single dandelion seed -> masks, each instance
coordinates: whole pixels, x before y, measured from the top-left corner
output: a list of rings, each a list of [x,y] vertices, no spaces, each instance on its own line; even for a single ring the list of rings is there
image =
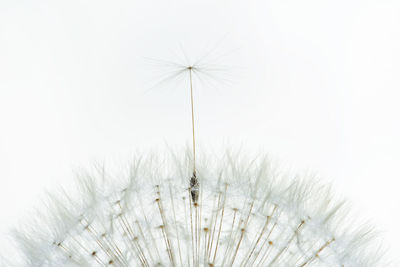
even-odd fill
[[[193,203],[197,203],[198,199],[199,189],[199,183],[196,174],[196,152],[195,131],[195,119],[194,110],[193,89],[193,83],[192,74],[193,68],[192,66],[188,66],[187,68],[189,72],[190,88],[191,106],[191,110],[192,132],[192,140],[193,162],[193,169],[192,176],[190,179],[190,190]]]

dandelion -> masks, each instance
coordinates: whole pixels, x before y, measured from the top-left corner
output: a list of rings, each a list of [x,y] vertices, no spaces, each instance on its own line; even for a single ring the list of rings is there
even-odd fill
[[[16,233],[27,266],[299,266],[377,266],[379,258],[372,257],[375,251],[368,240],[372,235],[369,229],[350,228],[343,202],[333,202],[329,187],[320,185],[310,178],[290,178],[275,167],[267,157],[251,160],[243,159],[241,155],[227,152],[223,156],[198,162],[196,173],[200,185],[197,200],[193,198],[192,185],[188,186],[187,180],[192,174],[192,157],[173,155],[161,159],[151,156],[134,160],[124,175],[114,178],[101,168],[79,176],[77,186],[80,197],[74,198],[66,193],[48,198],[48,209],[42,212],[35,223]]]
[[[119,174],[107,171],[101,166],[79,174],[77,181],[77,194],[65,192],[49,196],[46,208],[41,210],[34,218],[14,234],[19,247],[24,266],[228,266],[293,266],[297,267],[326,266],[377,266],[384,263],[369,240],[374,236],[368,227],[351,226],[344,202],[334,200],[328,186],[321,185],[311,177],[294,176],[283,172],[266,157],[258,157],[248,160],[241,153],[227,152],[220,156],[196,155],[194,99],[193,94],[193,73],[205,71],[195,64],[183,65],[171,64],[180,68],[172,75],[188,74],[191,104],[192,134],[192,145],[190,153],[171,153],[164,157],[149,155],[134,159],[125,172]]]

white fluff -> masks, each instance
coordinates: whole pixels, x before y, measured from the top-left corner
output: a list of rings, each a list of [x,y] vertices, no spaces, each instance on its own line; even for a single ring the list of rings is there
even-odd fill
[[[47,206],[21,230],[15,232],[26,266],[223,266],[363,266],[386,266],[376,253],[376,247],[369,241],[370,231],[350,224],[344,208],[344,203],[332,200],[329,187],[321,185],[309,177],[291,177],[275,168],[267,158],[259,158],[255,160],[246,160],[238,154],[226,153],[222,158],[200,157],[207,160],[198,163],[197,174],[200,184],[199,203],[192,203],[188,186],[191,173],[191,160],[185,156],[180,158],[175,154],[164,158],[146,157],[134,159],[125,175],[108,174],[101,166],[88,173],[80,174],[78,180],[79,198],[67,193],[49,197]]]

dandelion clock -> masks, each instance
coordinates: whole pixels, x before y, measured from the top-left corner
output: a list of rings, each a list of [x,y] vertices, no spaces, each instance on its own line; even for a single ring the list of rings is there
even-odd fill
[[[228,150],[221,156],[211,156],[196,151],[196,108],[194,94],[197,78],[206,77],[213,78],[217,72],[223,72],[224,68],[198,61],[192,62],[183,63],[163,62],[172,69],[163,80],[180,79],[186,82],[187,94],[191,104],[187,115],[191,117],[191,144],[185,153],[172,152],[165,156],[158,154],[143,155],[134,159],[125,170],[119,173],[110,172],[100,165],[79,173],[76,182],[78,194],[63,193],[49,194],[46,206],[41,208],[17,229],[13,232],[19,251],[19,256],[23,261],[22,266],[114,266],[118,267],[133,266],[214,266],[349,267],[386,266],[372,239],[373,233],[370,228],[354,224],[345,202],[333,198],[329,186],[322,185],[312,177],[290,174],[279,168],[267,157],[247,157],[240,152]],[[11,258],[5,266],[17,266]]]

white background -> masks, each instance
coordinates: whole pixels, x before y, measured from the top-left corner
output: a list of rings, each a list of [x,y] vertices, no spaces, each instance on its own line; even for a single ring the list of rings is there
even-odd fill
[[[1,0],[0,6],[0,229],[2,246],[7,245],[7,230],[25,218],[34,207],[38,207],[45,191],[70,182],[75,167],[91,165],[94,161],[125,162],[134,152],[161,149],[168,146],[181,148],[190,143],[191,132],[189,102],[186,80],[165,82],[153,88],[151,84],[164,69],[146,58],[173,60],[185,64],[184,49],[188,57],[228,65],[227,73],[213,72],[219,82],[204,76],[202,81],[195,79],[195,91],[198,141],[204,149],[230,146],[241,147],[247,151],[265,151],[292,168],[312,170],[333,186],[336,195],[348,198],[359,216],[367,218],[381,231],[390,255],[396,260],[400,237],[400,193],[400,128],[399,123],[400,105],[400,1],[378,0],[297,1],[293,0],[245,1],[134,1],[41,1]],[[201,56],[208,51],[212,52],[209,57]]]

